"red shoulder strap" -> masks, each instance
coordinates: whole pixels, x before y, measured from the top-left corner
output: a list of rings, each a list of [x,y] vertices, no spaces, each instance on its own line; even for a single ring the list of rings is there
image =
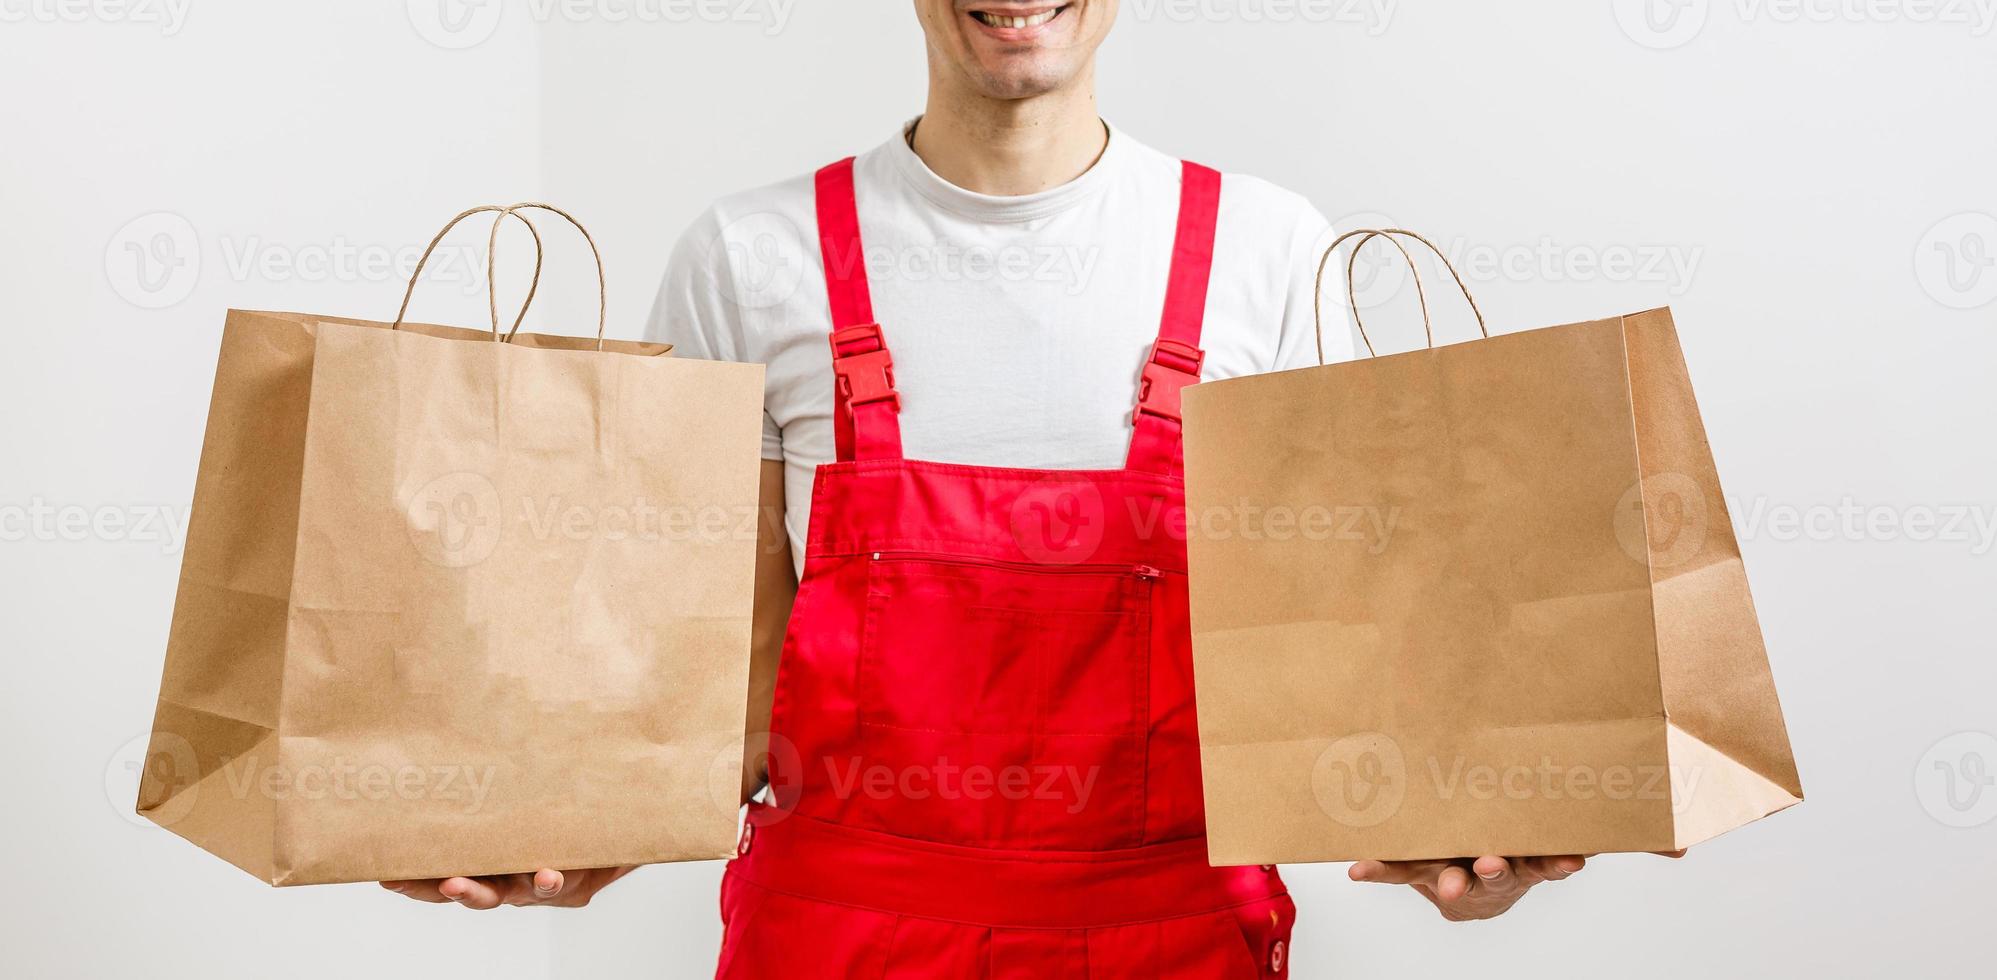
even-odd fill
[[[1142,372],[1127,468],[1138,471],[1175,474],[1181,471],[1181,391],[1199,381],[1205,353],[1199,347],[1210,276],[1221,183],[1220,172],[1188,161],[1182,164],[1182,186],[1177,228],[1159,334]]]
[[[850,157],[818,170],[815,180],[816,207],[823,264],[833,328],[830,337],[835,386],[834,425],[838,460],[901,458],[902,452],[898,422],[899,400],[894,385],[892,361],[879,325],[874,321],[858,219],[854,182],[854,159]]]

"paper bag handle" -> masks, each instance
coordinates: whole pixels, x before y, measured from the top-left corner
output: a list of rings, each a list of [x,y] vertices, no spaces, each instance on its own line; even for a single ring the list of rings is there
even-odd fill
[[[488,301],[491,333],[495,341],[501,339],[497,308],[494,252],[499,227],[509,215],[521,221],[533,236],[536,247],[536,263],[532,282],[512,327],[517,331],[535,297],[543,261],[542,241],[535,225],[509,208],[496,205],[481,205],[462,212],[453,218],[431,241],[423,253],[406,287],[401,306],[389,329],[398,329],[403,322],[421,273],[433,251],[456,225],[472,215],[489,212],[497,213],[488,241]]]
[[[495,222],[488,242],[488,281],[493,279],[498,225],[506,216],[512,216],[527,224],[536,241],[537,257],[533,281],[530,285],[526,302],[507,333],[502,337],[499,332],[496,309],[496,295],[489,289],[489,305],[492,309],[492,329],[494,340],[509,342],[517,335],[526,312],[536,293],[542,265],[541,239],[533,223],[517,212],[523,209],[535,209],[553,212],[576,227],[590,247],[596,268],[599,288],[599,317],[596,348],[603,350],[607,320],[607,291],[604,265],[598,246],[586,228],[572,215],[557,207],[542,202],[522,202],[509,206],[485,205],[469,209],[454,217],[430,242],[414,271],[391,329],[397,329],[403,321],[424,265],[437,246],[456,224],[473,214],[496,211],[501,215]]]
[[[1481,335],[1486,338],[1490,336],[1485,319],[1463,279],[1443,251],[1427,238],[1417,233],[1402,229],[1359,229],[1341,234],[1323,253],[1316,274],[1313,300],[1314,324],[1320,366],[1325,362],[1322,331],[1322,282],[1328,262],[1340,245],[1349,239],[1362,236],[1348,258],[1346,273],[1348,302],[1357,328],[1370,356],[1378,355],[1365,331],[1353,287],[1353,280],[1358,252],[1375,237],[1383,238],[1395,247],[1407,262],[1412,273],[1423,317],[1427,346],[1432,348],[1434,344],[1431,317],[1419,271],[1411,255],[1395,236],[1412,238],[1428,248],[1449,272],[1468,303],[1477,321]]]

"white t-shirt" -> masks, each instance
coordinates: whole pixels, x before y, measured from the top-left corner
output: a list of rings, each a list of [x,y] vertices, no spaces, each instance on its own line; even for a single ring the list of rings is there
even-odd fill
[[[893,358],[904,453],[913,459],[1034,468],[1115,468],[1125,461],[1140,369],[1158,332],[1177,221],[1181,163],[1112,129],[1105,153],[1089,171],[1067,184],[1032,195],[998,198],[961,189],[930,171],[899,133],[856,159],[855,188],[873,308]],[[830,319],[817,234],[813,177],[805,176],[724,198],[701,215],[674,248],[646,336],[675,345],[680,356],[766,364],[764,458],[786,462],[787,529],[800,564],[814,469],[834,457]],[[1305,199],[1254,177],[1224,175],[1201,347],[1206,351],[1203,379],[1214,380],[1317,364],[1311,292],[1319,256],[1334,236],[1327,220]],[[1352,356],[1340,276],[1327,275],[1325,357],[1332,362]]]

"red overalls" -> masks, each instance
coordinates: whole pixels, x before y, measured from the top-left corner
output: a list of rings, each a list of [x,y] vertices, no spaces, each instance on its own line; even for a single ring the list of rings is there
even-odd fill
[[[1210,868],[1207,863],[1190,657],[1178,408],[1180,390],[1199,379],[1201,330],[1220,187],[1218,172],[1187,163],[1160,335],[1143,369],[1127,468],[1103,471],[1009,469],[904,460],[890,356],[870,308],[849,158],[817,173],[817,211],[831,307],[838,461],[816,470],[805,563],[777,678],[770,771],[776,806],[755,805],[723,884],[720,978],[1245,978],[1283,975],[1294,909],[1274,868]]]

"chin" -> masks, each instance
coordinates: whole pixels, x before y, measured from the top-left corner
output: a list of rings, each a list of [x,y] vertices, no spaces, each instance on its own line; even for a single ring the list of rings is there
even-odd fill
[[[954,12],[960,55],[976,88],[989,98],[1024,99],[1063,88],[1081,75],[1100,40],[1114,7],[1084,0],[1066,3],[1055,0],[970,0]]]
[[[1062,68],[1039,68],[1021,71],[1016,68],[997,71],[987,71],[977,80],[979,92],[988,98],[1014,100],[1030,98],[1062,89],[1075,79],[1076,72]]]

